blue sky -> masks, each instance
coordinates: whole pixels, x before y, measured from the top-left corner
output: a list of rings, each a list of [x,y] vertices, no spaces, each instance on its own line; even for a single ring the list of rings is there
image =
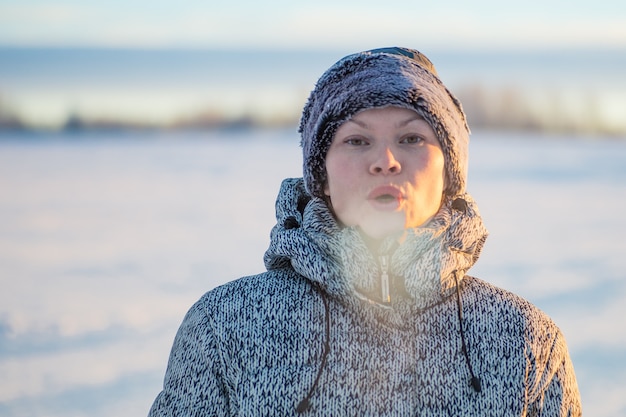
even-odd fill
[[[343,1],[333,0],[300,1],[290,0],[188,0],[184,1],[144,0],[110,0],[106,1],[70,0],[0,0],[0,46],[84,46],[272,48],[367,48],[380,45],[402,44],[423,48],[533,48],[591,46],[626,47],[626,3],[621,0],[584,1],[570,0],[507,2],[492,0],[419,2],[415,0],[384,1],[352,0]]]

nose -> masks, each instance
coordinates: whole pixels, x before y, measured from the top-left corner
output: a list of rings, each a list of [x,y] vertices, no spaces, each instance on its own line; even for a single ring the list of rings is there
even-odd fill
[[[380,150],[376,155],[370,166],[370,173],[375,174],[381,174],[385,175],[396,174],[400,173],[401,169],[401,164],[395,157],[391,149],[387,145],[385,148]]]

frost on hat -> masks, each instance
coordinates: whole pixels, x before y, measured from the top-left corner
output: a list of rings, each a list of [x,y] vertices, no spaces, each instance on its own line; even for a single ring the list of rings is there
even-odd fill
[[[323,198],[326,178],[325,158],[337,128],[358,112],[366,109],[396,106],[414,110],[428,122],[436,134],[444,153],[447,181],[445,193],[455,195],[465,192],[468,158],[469,130],[461,104],[443,84],[438,77],[434,66],[428,58],[417,50],[393,47],[361,52],[344,57],[328,69],[319,79],[309,97],[302,114],[299,130],[303,152],[303,176],[306,189],[311,195]]]

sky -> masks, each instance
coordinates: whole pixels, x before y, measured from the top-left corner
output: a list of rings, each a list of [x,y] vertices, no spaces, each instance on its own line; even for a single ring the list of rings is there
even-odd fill
[[[622,0],[529,0],[522,2],[443,0],[438,1],[400,0],[375,1],[367,0],[178,0],[0,0],[0,48],[46,47],[174,49],[187,48],[194,53],[196,48],[252,51],[274,49],[284,51],[332,51],[334,59],[356,51],[395,45],[418,49],[430,55],[437,52],[495,51],[496,56],[513,51],[536,52],[570,49],[579,52],[596,48],[623,56],[626,52],[626,3]],[[275,72],[295,72],[270,61],[264,73],[261,68],[244,68],[262,80],[237,90],[237,85],[221,85],[227,94],[219,93],[215,84],[195,77],[193,88],[184,88],[185,77],[168,71],[166,80],[139,90],[149,77],[177,65],[188,69],[194,63],[166,62],[163,68],[152,67],[132,89],[120,84],[112,87],[104,82],[110,76],[104,68],[70,70],[71,62],[60,60],[52,68],[49,62],[33,66],[27,71],[10,69],[21,64],[2,55],[0,59],[0,112],[14,113],[30,125],[53,127],[62,125],[72,113],[88,118],[156,120],[170,122],[190,113],[219,106],[221,111],[240,114],[267,107],[269,96],[274,108],[299,108],[313,81],[332,60],[328,58],[320,68],[307,66],[313,74],[295,88],[278,90],[267,83],[267,68]],[[623,121],[625,87],[622,82],[597,94],[610,119]],[[581,55],[581,61],[601,72],[621,73],[622,60],[615,65],[598,64],[588,55]],[[589,90],[592,81],[614,82],[612,77],[593,75],[580,84]],[[69,81],[55,79],[52,69],[64,64]],[[448,68],[467,75],[466,65],[450,64]],[[566,98],[563,102],[578,103],[586,100]],[[40,76],[35,82],[26,77],[32,73]],[[88,87],[76,84],[89,77]],[[511,75],[519,79],[528,76],[524,73]],[[217,98],[209,100],[207,89]],[[536,67],[545,68],[540,60]],[[167,86],[175,81],[175,89]],[[577,96],[589,95],[585,90]],[[448,63],[441,65],[444,73]]]
[[[530,0],[522,2],[504,2],[496,0],[448,0],[424,2],[409,0],[386,1],[354,0],[339,1],[333,0],[300,1],[290,0],[179,0],[111,0],[103,1],[67,0],[0,0],[0,46],[79,46],[132,47],[289,48],[370,48],[374,45],[402,44],[422,48],[538,48],[561,47],[626,47],[626,3],[621,0]]]

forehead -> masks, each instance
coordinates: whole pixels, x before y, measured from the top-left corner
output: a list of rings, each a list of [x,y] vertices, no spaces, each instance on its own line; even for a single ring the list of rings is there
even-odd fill
[[[412,123],[421,121],[425,122],[424,118],[415,111],[410,109],[400,107],[391,106],[380,108],[373,108],[360,111],[340,125],[339,129],[353,125],[359,126],[366,129],[376,126],[395,127],[403,127]]]

